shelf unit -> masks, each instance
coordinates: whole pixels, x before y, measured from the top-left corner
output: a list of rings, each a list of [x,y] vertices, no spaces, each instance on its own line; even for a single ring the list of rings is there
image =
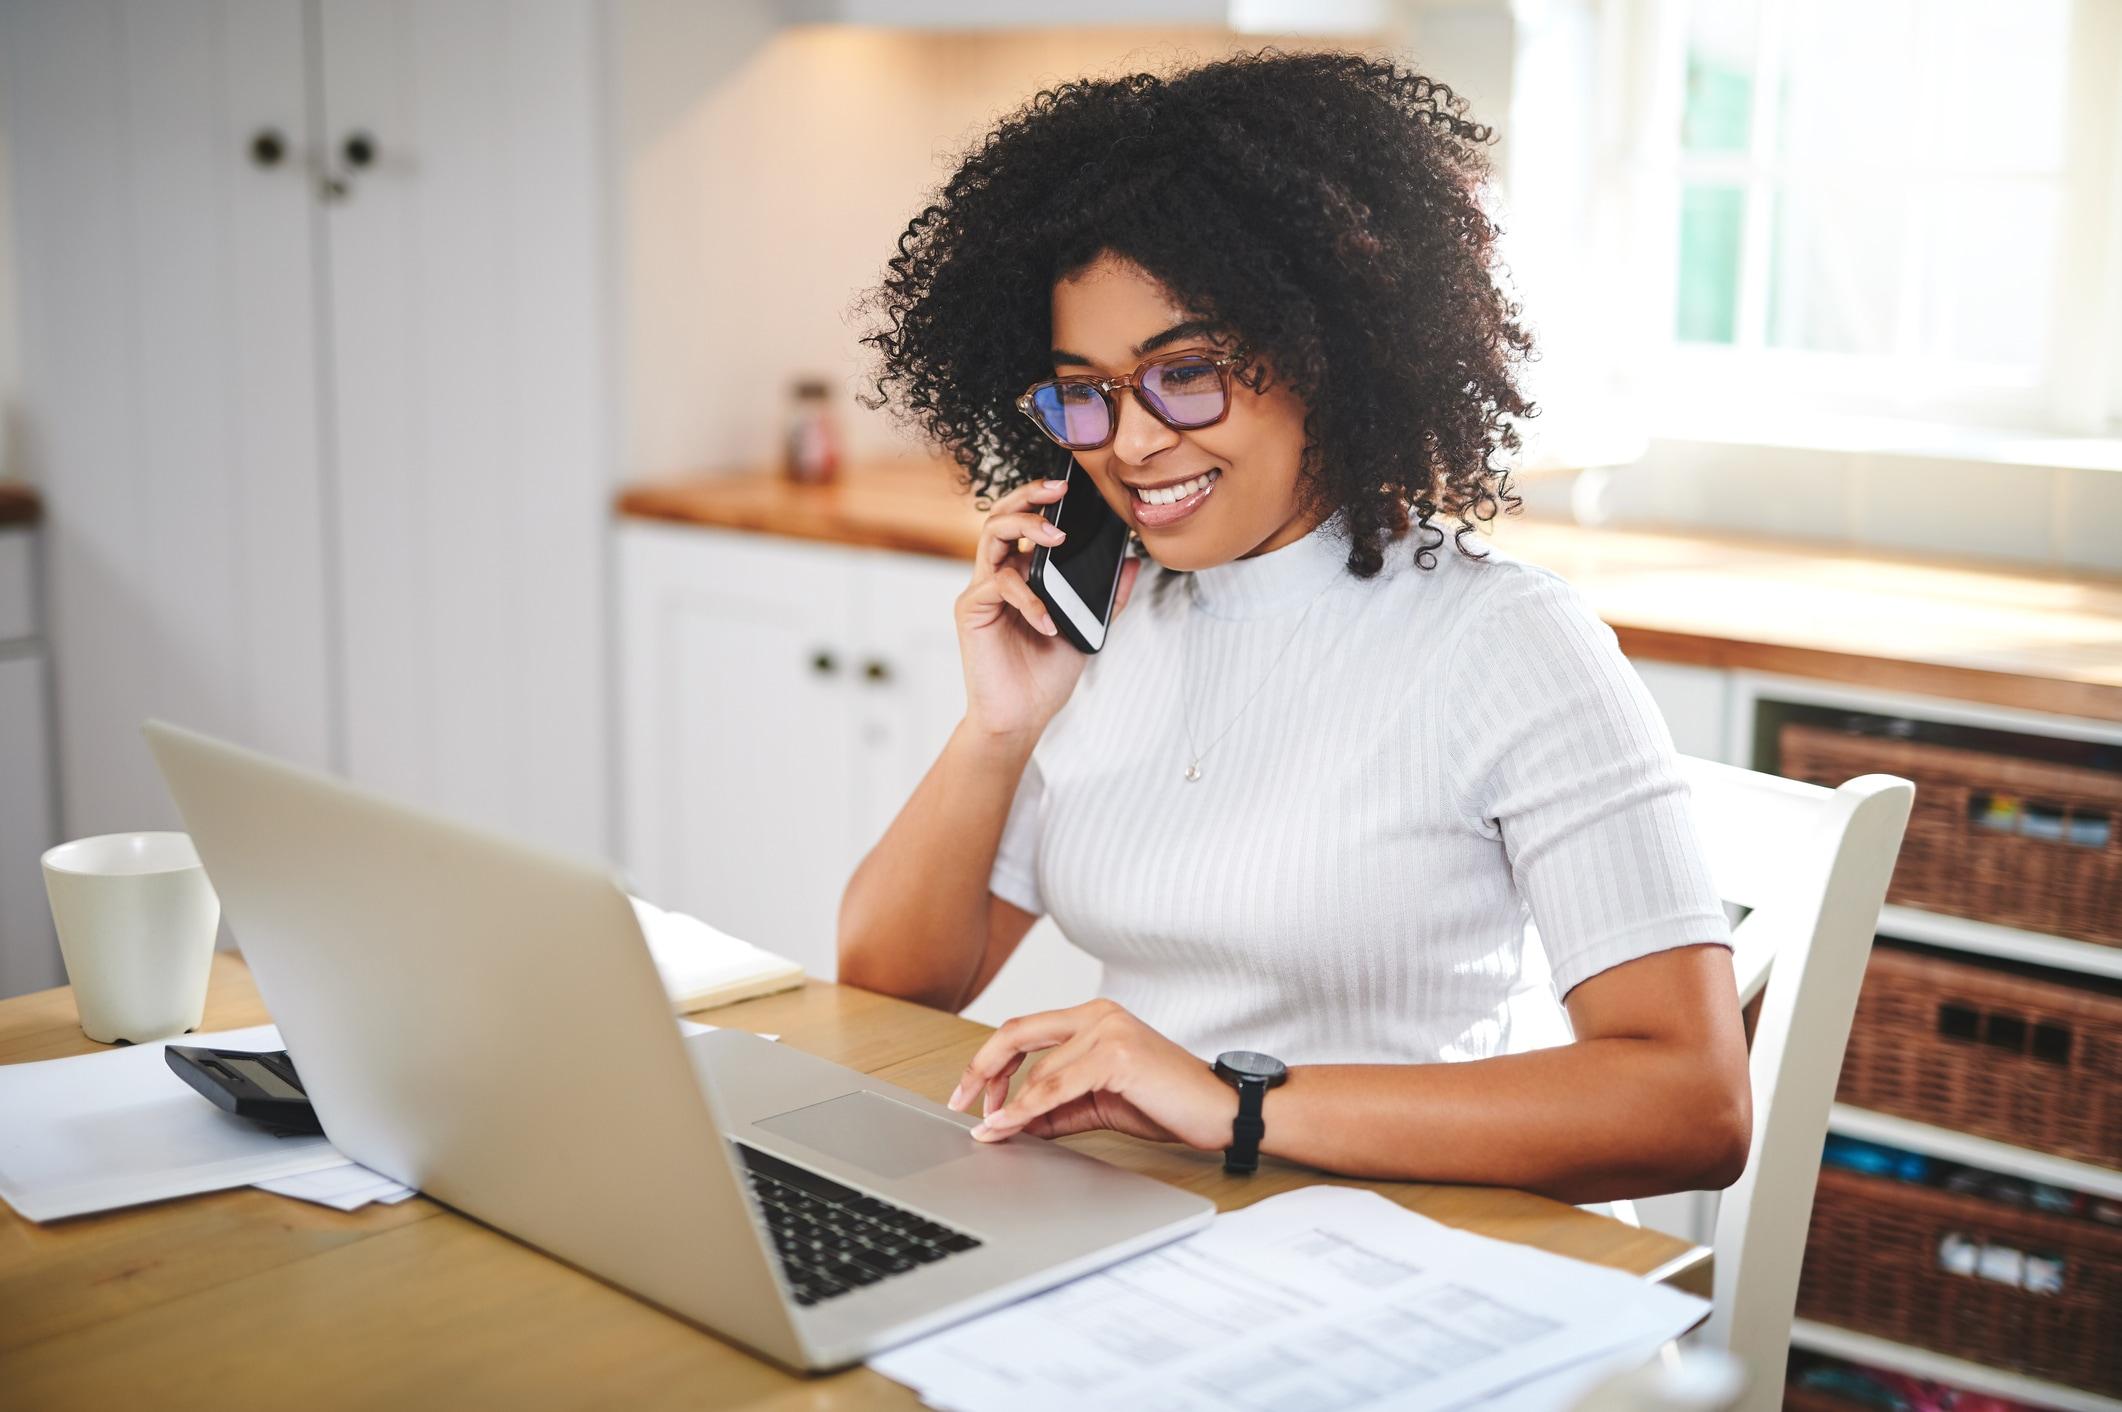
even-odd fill
[[[1870,688],[1737,671],[1727,681],[1723,743],[1731,762],[1759,769],[1762,742],[1754,738],[1761,702],[1772,702],[1926,719],[1942,723],[2122,745],[2122,727],[2114,723],[1878,691]],[[1831,1108],[1829,1127],[1833,1132],[2111,1199],[2122,1199],[2122,1172],[1840,1103]],[[1793,1323],[1792,1346],[1937,1381],[1968,1390],[2055,1408],[2122,1412],[2122,1400],[1801,1318]],[[1879,935],[2107,980],[2122,979],[2122,948],[1891,904],[1880,911]]]
[[[1801,1318],[1793,1323],[1791,1341],[1794,1347],[1947,1384],[1969,1391],[2075,1412],[2122,1412],[2122,1400],[2116,1399]]]
[[[2019,1147],[1949,1129],[1836,1102],[1831,1108],[1829,1126],[1832,1132],[2033,1181],[2048,1184],[2122,1201],[2122,1171]]]
[[[2036,964],[2111,979],[2122,979],[2122,948],[1987,923],[1888,903],[1881,911],[1878,930],[1887,936],[1978,954]]]

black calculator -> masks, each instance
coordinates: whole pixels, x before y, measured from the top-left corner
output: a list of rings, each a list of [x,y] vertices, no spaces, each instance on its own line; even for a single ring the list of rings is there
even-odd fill
[[[322,1134],[322,1129],[287,1052],[251,1052],[173,1045],[164,1046],[166,1062],[179,1077],[218,1107],[280,1133],[291,1135]]]

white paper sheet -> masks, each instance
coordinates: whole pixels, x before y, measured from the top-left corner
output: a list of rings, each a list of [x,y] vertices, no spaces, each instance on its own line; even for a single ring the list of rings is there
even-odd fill
[[[371,1200],[399,1201],[415,1193],[408,1187],[356,1165],[320,1136],[278,1136],[212,1105],[169,1070],[162,1051],[169,1044],[267,1052],[285,1048],[276,1025],[185,1035],[61,1059],[0,1066],[0,1198],[29,1220],[42,1221],[250,1184],[279,1194],[351,1210]],[[718,1028],[677,1016],[679,1033],[688,1038]],[[358,1201],[362,1183],[353,1173],[364,1173],[372,1184]]]
[[[792,985],[800,982],[804,971],[798,963],[745,942],[689,914],[666,911],[636,896],[630,896],[643,936],[666,991],[675,1007],[697,1009],[715,995],[755,982],[784,981]]]
[[[208,1102],[170,1071],[162,1051],[168,1043],[258,1051],[283,1049],[276,1025],[180,1036],[77,1057],[0,1066],[0,1197],[29,1220],[40,1221],[343,1166],[347,1160],[322,1136],[279,1137]]]
[[[1605,1353],[1673,1338],[1707,1314],[1707,1302],[1632,1276],[1447,1228],[1365,1190],[1321,1185],[1277,1196],[1224,1216],[1196,1235],[873,1359],[870,1366],[913,1388],[929,1406],[960,1412],[1018,1412],[1105,1406],[1159,1412],[1247,1412],[1251,1409],[1450,1409]]]
[[[417,1194],[414,1189],[348,1160],[340,1166],[302,1175],[257,1182],[252,1185],[275,1194],[330,1206],[342,1211],[352,1211],[371,1202],[396,1203]]]
[[[1615,1376],[1643,1367],[1657,1359],[1667,1339],[1660,1337],[1638,1345],[1612,1350],[1540,1375],[1525,1382],[1482,1397],[1481,1412],[1547,1412],[1578,1407],[1600,1384]]]

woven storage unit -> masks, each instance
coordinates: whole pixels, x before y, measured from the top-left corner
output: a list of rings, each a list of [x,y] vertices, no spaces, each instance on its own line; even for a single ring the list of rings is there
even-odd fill
[[[1778,733],[1782,775],[1834,787],[1859,774],[1885,772],[1914,780],[1917,792],[1887,900],[1990,922],[2122,946],[2122,775],[1977,750],[1847,733],[1790,721]],[[1982,824],[1992,800],[2036,803],[2050,837]]]
[[[1821,1172],[1798,1296],[1799,1316],[2109,1395],[2122,1395],[2122,1229],[1830,1168]],[[1940,1268],[1938,1251],[1948,1234],[2028,1252],[2061,1254],[2066,1264],[2060,1293],[2044,1294]]]
[[[2052,1153],[2122,1168],[2122,995],[2081,981],[2079,986],[1882,944],[1873,950],[1858,1001],[1838,1090],[1841,1102]]]

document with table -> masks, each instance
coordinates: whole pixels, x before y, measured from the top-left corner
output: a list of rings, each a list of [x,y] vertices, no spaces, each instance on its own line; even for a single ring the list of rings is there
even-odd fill
[[[914,1389],[929,1406],[956,1412],[1036,1412],[1097,1406],[1161,1412],[1230,1412],[1234,1409],[1446,1409],[1483,1400],[1617,1350],[1652,1347],[1689,1329],[1709,1311],[1706,1301],[1634,1276],[1452,1229],[1359,1188],[1319,1185],[1265,1199],[1175,1243],[875,1358],[871,1367]]]

